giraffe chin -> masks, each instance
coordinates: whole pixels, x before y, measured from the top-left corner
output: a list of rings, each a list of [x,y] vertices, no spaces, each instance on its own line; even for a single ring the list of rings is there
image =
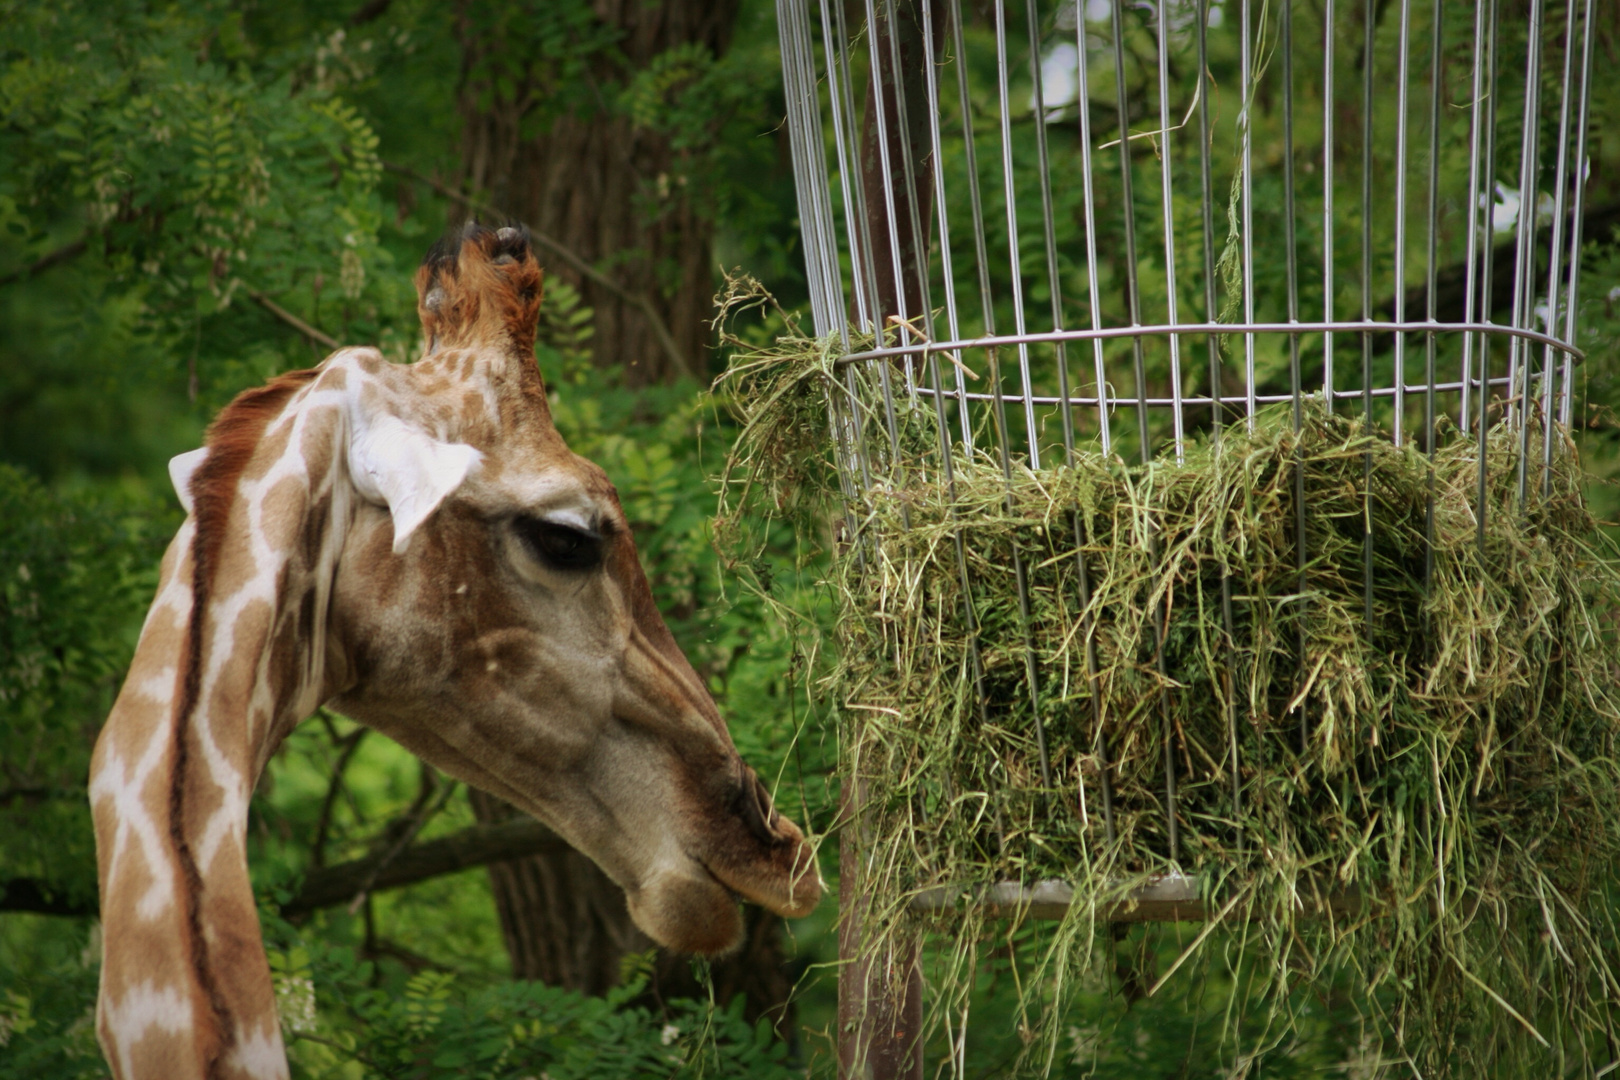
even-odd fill
[[[693,862],[690,866],[657,871],[640,889],[626,891],[629,914],[637,926],[656,942],[676,951],[712,956],[732,952],[742,940],[744,926],[735,895],[700,864]]]
[[[657,869],[638,889],[626,891],[629,913],[638,927],[657,942],[677,951],[707,955],[727,954],[741,943],[744,926],[738,907],[739,900],[752,901],[783,917],[805,917],[817,906],[824,888],[811,852],[795,825],[782,820],[779,826],[785,834],[781,855],[792,849],[791,862],[784,869],[779,858],[751,866],[730,866],[725,859],[707,863],[693,859],[680,866]]]

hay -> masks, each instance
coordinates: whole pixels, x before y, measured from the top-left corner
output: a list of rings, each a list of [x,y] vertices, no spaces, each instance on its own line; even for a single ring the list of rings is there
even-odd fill
[[[1619,573],[1583,505],[1573,453],[1556,453],[1547,495],[1516,496],[1517,436],[1500,429],[1487,441],[1486,531],[1477,540],[1477,445],[1447,432],[1433,461],[1347,418],[1308,408],[1300,432],[1283,411],[1189,449],[1185,465],[1131,466],[1093,451],[1039,474],[956,452],[948,481],[938,459],[933,404],[902,398],[896,431],[866,417],[874,495],[837,499],[826,402],[876,402],[874,368],[837,369],[834,344],[790,336],[740,352],[725,382],[744,427],[729,468],[725,520],[736,526],[748,508],[844,520],[829,582],[839,597],[834,666],[823,685],[839,711],[841,780],[867,793],[859,818],[864,879],[873,896],[863,947],[881,951],[926,931],[909,902],[926,889],[1062,879],[1076,891],[1070,914],[1046,934],[1019,983],[1031,1034],[1024,1067],[1051,1068],[1072,983],[1100,962],[1093,914],[1152,876],[1176,869],[1198,875],[1222,924],[1187,951],[1250,966],[1247,1006],[1286,1026],[1302,983],[1350,978],[1384,1055],[1426,1077],[1572,1068],[1585,1076],[1620,1054],[1614,882],[1620,845]],[[962,1010],[984,942],[1004,932],[971,906],[937,928],[947,956],[930,967],[931,1030]],[[1179,859],[1171,863],[1164,773],[1167,751],[1176,771]],[[1303,470],[1306,567],[1297,568],[1295,468]],[[1363,520],[1373,521],[1371,619],[1363,584]],[[1112,785],[1112,842],[1102,808],[1105,753]],[[1434,491],[1433,546],[1425,507]]]

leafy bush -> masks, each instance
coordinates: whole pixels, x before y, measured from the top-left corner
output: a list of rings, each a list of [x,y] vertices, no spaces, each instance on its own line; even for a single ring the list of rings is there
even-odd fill
[[[142,611],[155,586],[163,533],[173,526],[172,514],[146,500],[50,490],[22,471],[0,463],[0,717],[0,879],[33,876],[75,900],[90,900],[95,888],[88,806],[83,795],[90,750],[131,654]]]
[[[505,981],[483,986],[462,985],[455,973],[428,969],[411,976],[400,995],[379,987],[376,967],[347,947],[300,935],[271,917],[271,932],[284,946],[270,950],[282,1022],[295,1075],[322,1076],[341,1068],[346,1075],[406,1080],[469,1075],[495,1080],[541,1077],[551,1080],[629,1080],[681,1077],[746,1077],[767,1079],[797,1075],[786,1063],[787,1048],[774,1037],[768,1020],[751,1026],[742,1018],[743,998],[722,1009],[707,1002],[673,1001],[660,1012],[633,1003],[646,991],[648,963],[633,964],[624,983],[602,998],[532,982]]]

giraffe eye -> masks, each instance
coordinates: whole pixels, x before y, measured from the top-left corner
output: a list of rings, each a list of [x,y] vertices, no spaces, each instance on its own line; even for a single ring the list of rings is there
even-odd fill
[[[527,516],[517,519],[516,528],[530,550],[540,561],[555,570],[580,571],[594,568],[602,560],[602,537],[582,529],[552,521]]]

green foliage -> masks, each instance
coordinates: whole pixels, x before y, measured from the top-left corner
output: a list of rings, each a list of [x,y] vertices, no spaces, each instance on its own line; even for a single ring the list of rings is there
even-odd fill
[[[373,193],[380,172],[376,136],[354,108],[316,86],[295,91],[290,75],[264,81],[242,61],[245,48],[239,22],[202,4],[6,6],[7,39],[0,79],[1,153],[9,163],[0,176],[0,226],[25,262],[77,237],[89,243],[124,289],[140,293],[159,328],[174,336],[226,308],[250,288],[280,293],[318,268],[327,269],[345,300],[356,301],[364,291],[367,268],[384,260],[375,236],[381,216]]]
[[[71,1080],[104,1080],[108,1070],[96,1041],[93,1015],[100,955],[99,931],[63,927],[58,920],[45,916],[9,915],[0,926],[0,1080],[38,1080],[41,1076]]]
[[[270,952],[284,1031],[296,1076],[349,1075],[370,1078],[417,1078],[472,1075],[490,1080],[547,1075],[556,1080],[728,1077],[784,1078],[795,1074],[785,1064],[786,1048],[774,1038],[766,1021],[750,1026],[741,1017],[741,998],[728,1009],[691,1001],[672,1001],[659,1013],[634,1003],[646,989],[645,976],[633,977],[601,999],[532,982],[509,981],[467,988],[451,973],[426,969],[408,978],[399,992],[379,988],[376,968],[348,947],[300,937],[271,916],[272,936],[280,941]]]
[[[154,587],[164,531],[176,523],[173,513],[139,498],[104,497],[51,490],[11,466],[0,464],[0,718],[0,863],[7,876],[34,876],[50,882],[67,898],[81,903],[93,897],[95,886],[85,788],[90,746],[127,666],[141,614]]]

